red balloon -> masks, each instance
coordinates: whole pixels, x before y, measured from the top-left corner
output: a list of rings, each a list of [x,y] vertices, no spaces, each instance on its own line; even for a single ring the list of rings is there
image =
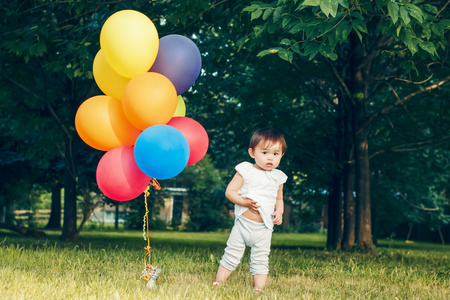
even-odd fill
[[[190,156],[187,165],[191,165],[196,163],[202,159],[205,155],[208,149],[209,139],[206,131],[202,125],[196,121],[190,118],[186,117],[173,117],[167,124],[179,130],[185,137],[188,143],[190,151]]]
[[[96,175],[97,182],[100,189],[104,195],[111,199],[119,201],[126,201],[134,199],[144,192],[150,181],[150,177],[143,173],[136,164],[134,157],[134,147],[130,146],[119,146],[105,153],[98,163]]]

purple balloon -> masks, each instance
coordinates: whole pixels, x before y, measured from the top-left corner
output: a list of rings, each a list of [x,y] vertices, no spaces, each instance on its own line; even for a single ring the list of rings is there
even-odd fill
[[[159,73],[167,77],[172,82],[176,89],[178,96],[190,88],[197,79],[201,70],[201,54],[195,43],[190,39],[180,35],[172,35],[167,35],[159,40],[159,50],[155,62],[149,71]]]

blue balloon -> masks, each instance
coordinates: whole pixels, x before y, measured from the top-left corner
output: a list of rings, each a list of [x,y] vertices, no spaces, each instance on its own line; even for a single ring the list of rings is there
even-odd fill
[[[180,35],[172,34],[164,37],[159,40],[159,50],[155,61],[150,70],[150,72],[160,73],[169,79],[175,87],[178,95],[180,95],[190,88],[197,79],[201,70],[201,54],[195,43],[188,38]]]
[[[182,133],[177,129],[168,125],[154,125],[144,130],[137,138],[134,148],[134,154],[136,162],[140,170],[147,175],[156,179],[169,179],[179,174],[186,166],[189,159],[190,153],[188,142]]]

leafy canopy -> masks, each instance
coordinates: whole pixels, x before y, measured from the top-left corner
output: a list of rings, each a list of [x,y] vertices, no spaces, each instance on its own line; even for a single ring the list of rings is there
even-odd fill
[[[444,36],[444,31],[450,29],[450,20],[438,18],[440,12],[436,6],[420,1],[409,1],[401,0],[397,1],[385,0],[368,1],[328,0],[280,0],[269,3],[265,3],[260,1],[254,2],[243,10],[251,15],[251,20],[260,20],[259,24],[254,26],[253,36],[258,39],[263,33],[277,34],[279,46],[269,48],[258,53],[259,57],[275,53],[284,60],[291,62],[294,54],[305,56],[312,60],[318,53],[332,60],[337,60],[339,56],[336,50],[337,46],[346,43],[350,34],[354,32],[361,41],[367,36],[380,33],[388,35],[409,49],[412,55],[416,54],[437,56],[437,48],[445,49],[447,42]],[[376,32],[372,32],[368,27],[377,26]],[[241,44],[248,40],[240,40]]]

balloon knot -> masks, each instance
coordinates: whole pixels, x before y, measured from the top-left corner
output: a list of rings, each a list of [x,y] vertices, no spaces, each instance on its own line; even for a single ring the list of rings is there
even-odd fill
[[[151,186],[155,187],[156,190],[160,190],[161,188],[161,187],[158,181],[154,178],[150,178],[150,182],[148,188]]]

